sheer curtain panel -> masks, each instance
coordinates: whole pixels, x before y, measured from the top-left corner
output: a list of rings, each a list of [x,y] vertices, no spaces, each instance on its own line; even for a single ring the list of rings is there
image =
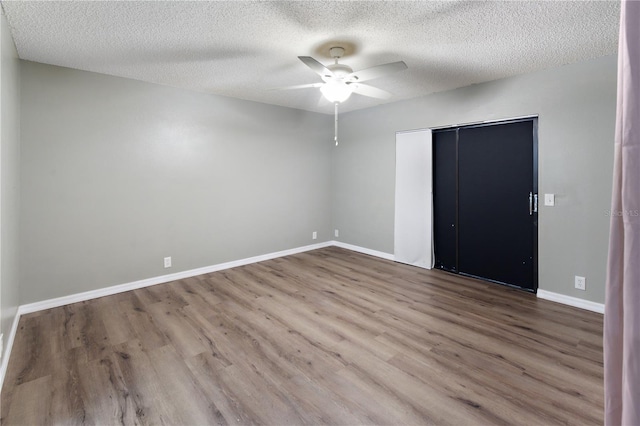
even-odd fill
[[[617,108],[611,224],[604,321],[605,408],[605,425],[640,425],[640,1],[621,1],[621,11],[618,68]]]

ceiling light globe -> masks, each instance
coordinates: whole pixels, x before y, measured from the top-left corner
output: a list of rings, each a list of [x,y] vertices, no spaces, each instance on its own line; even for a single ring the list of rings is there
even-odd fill
[[[333,103],[340,103],[346,101],[350,96],[352,92],[348,85],[343,82],[337,81],[330,81],[323,85],[320,90],[324,97],[329,101]]]

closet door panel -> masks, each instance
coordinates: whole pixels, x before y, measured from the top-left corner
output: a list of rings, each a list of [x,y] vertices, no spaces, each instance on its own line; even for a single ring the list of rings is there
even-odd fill
[[[533,190],[533,123],[529,121],[459,129],[458,150],[458,264],[461,273],[484,278],[529,289],[534,289],[533,257],[534,237],[533,215],[530,211],[529,195]]]
[[[429,269],[433,268],[432,205],[432,152],[432,132],[428,130],[396,132],[396,186],[395,199],[394,254],[395,261]]]
[[[435,263],[436,268],[442,269],[453,272],[457,272],[457,263],[456,210],[457,172],[456,147],[457,129],[434,132],[433,145],[433,165],[434,180],[433,184],[434,210],[434,229]]]

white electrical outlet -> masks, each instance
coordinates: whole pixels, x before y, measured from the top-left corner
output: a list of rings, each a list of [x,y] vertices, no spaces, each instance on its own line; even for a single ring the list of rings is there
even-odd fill
[[[339,230],[337,229],[334,230],[334,235],[335,237],[339,237]]]
[[[164,268],[170,268],[172,265],[172,261],[171,257],[165,257],[164,260]]]
[[[579,276],[575,276],[575,288],[581,290],[586,290],[586,278],[584,277]]]
[[[313,240],[317,239],[317,231],[313,231],[312,235],[312,239],[315,239]]]
[[[555,206],[555,194],[544,194],[544,205],[547,206]]]

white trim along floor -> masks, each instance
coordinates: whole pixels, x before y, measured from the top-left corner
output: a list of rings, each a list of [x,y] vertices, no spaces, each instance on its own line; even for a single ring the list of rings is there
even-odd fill
[[[325,242],[238,260],[141,280],[61,297],[23,305],[19,305],[2,357],[2,363],[0,367],[0,390],[3,383],[18,325],[21,315],[115,294],[140,288],[177,280],[245,265],[331,246],[335,246],[365,254],[389,260],[394,260],[393,254],[386,253],[336,241]],[[603,314],[604,310],[604,304],[589,301],[544,290],[538,288],[537,297],[539,298]]]

